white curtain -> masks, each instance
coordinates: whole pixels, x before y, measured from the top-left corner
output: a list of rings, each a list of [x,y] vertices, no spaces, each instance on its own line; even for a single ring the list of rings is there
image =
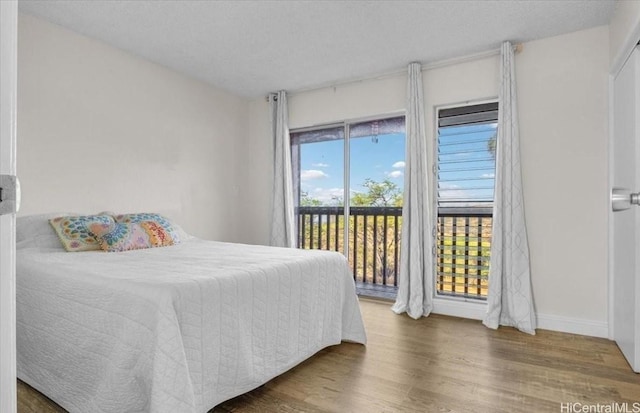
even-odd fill
[[[487,327],[496,329],[499,325],[511,326],[530,334],[535,334],[536,322],[531,287],[529,253],[524,211],[519,144],[519,132],[513,46],[508,41],[502,44],[501,54],[502,60],[499,99],[498,132],[496,154],[496,173],[493,215],[493,231],[492,236],[487,313],[483,322]]]
[[[404,312],[416,319],[430,314],[433,304],[432,247],[431,220],[428,197],[429,192],[426,142],[421,67],[420,63],[411,63],[408,68],[408,74],[406,130],[406,145],[404,191],[404,199],[402,215],[402,236],[398,294],[392,310],[399,314]]]
[[[272,127],[274,151],[273,190],[270,239],[271,246],[286,247],[295,247],[295,226],[292,181],[292,173],[290,139],[288,125],[288,109],[286,91],[281,91],[270,96],[270,101],[272,116]]]

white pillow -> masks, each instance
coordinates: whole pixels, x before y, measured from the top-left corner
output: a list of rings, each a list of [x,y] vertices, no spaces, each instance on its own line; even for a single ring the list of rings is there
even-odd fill
[[[49,223],[49,219],[61,216],[73,215],[73,214],[61,212],[63,213],[53,213],[23,216],[16,217],[16,249],[27,248],[55,248],[65,250],[56,233]]]

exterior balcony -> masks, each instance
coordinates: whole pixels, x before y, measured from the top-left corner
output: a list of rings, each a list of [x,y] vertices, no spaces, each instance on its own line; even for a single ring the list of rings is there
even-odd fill
[[[297,208],[298,248],[332,250],[345,254],[345,244],[349,246],[347,257],[356,285],[358,295],[394,300],[398,289],[399,266],[401,245],[402,207],[350,207],[349,212],[347,238],[345,243],[345,227],[344,208],[340,206],[304,206]],[[492,225],[492,210],[486,207],[448,208],[440,207],[438,213],[434,246],[434,289],[439,296],[486,300],[487,295]]]

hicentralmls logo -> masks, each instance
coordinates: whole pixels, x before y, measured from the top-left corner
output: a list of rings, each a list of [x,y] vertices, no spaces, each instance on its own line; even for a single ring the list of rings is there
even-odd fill
[[[560,413],[640,413],[640,402],[628,403],[629,402],[621,403],[613,402],[605,404],[598,403],[594,404],[588,404],[577,402],[573,403],[561,403],[560,408]]]

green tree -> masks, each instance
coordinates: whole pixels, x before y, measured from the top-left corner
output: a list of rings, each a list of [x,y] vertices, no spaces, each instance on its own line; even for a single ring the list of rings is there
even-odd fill
[[[322,202],[319,200],[315,198],[310,197],[307,191],[301,191],[300,202],[300,206],[322,206]]]
[[[489,139],[487,142],[487,149],[490,153],[493,158],[495,159],[496,155],[497,132],[495,132]]]
[[[344,251],[344,243],[343,230],[345,225],[355,229],[348,241],[350,245],[350,252],[348,258],[350,264],[355,270],[357,279],[362,280],[366,272],[367,282],[372,282],[375,271],[377,284],[386,276],[388,284],[394,282],[395,265],[394,254],[401,247],[395,243],[400,240],[400,234],[396,232],[396,224],[401,227],[402,217],[377,215],[359,216],[347,216],[346,221],[344,216],[329,216],[325,218],[317,216],[312,220],[311,215],[306,215],[304,223],[304,233],[302,237],[302,243],[306,248],[317,249],[336,249],[336,242],[338,251]],[[397,184],[388,179],[377,181],[367,178],[362,185],[366,190],[352,195],[350,205],[354,207],[402,207],[403,194]],[[308,192],[302,191],[300,201],[302,206],[322,206],[323,202],[309,196]],[[339,196],[333,196],[331,205],[344,206],[343,198]],[[338,239],[333,238],[337,227]],[[357,258],[354,265],[354,247]],[[364,253],[365,245],[367,250],[366,261]]]
[[[393,283],[392,275],[395,271],[394,253],[399,247],[395,241],[395,223],[401,226],[402,217],[396,220],[393,216],[371,216],[361,217],[358,224],[358,229],[354,235],[357,240],[358,257],[362,257],[365,244],[368,252],[366,262],[357,261],[356,270],[358,280],[366,274],[367,281],[372,283],[374,271],[377,275],[376,282],[380,283],[384,275],[387,277],[387,282]],[[403,194],[397,184],[386,178],[380,182],[367,178],[362,185],[367,191],[354,194],[351,199],[351,205],[357,207],[401,207],[403,203]],[[383,234],[386,228],[386,236]]]
[[[364,182],[362,186],[366,188],[367,192],[359,192],[354,194],[351,199],[351,206],[402,206],[402,193],[397,184],[391,181],[387,178],[380,182],[367,178]]]

